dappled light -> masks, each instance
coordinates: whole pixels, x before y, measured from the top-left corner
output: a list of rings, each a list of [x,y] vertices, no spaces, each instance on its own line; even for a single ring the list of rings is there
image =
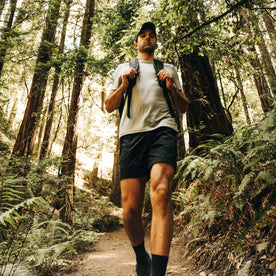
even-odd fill
[[[276,1],[262,0],[216,0],[180,1],[164,0],[143,1],[71,0],[0,0],[0,275],[133,276],[137,275],[149,276],[149,268],[156,274],[153,266],[163,269],[162,275],[181,276],[271,276],[276,275],[276,154],[276,70]]]

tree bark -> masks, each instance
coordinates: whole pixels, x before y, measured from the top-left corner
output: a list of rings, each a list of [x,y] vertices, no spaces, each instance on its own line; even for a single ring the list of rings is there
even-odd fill
[[[0,43],[0,76],[1,78],[2,71],[4,64],[5,59],[8,47],[9,47],[8,42],[9,41],[7,41],[10,36],[10,33],[15,13],[17,2],[17,0],[10,0],[10,4],[8,12],[6,15],[6,22],[3,27],[2,32]]]
[[[112,192],[110,197],[112,202],[114,202],[117,206],[121,206],[121,198],[120,179],[120,174],[119,155],[120,149],[119,130],[119,120],[120,122],[118,111],[116,114],[116,121],[117,127],[115,144],[115,148],[113,165],[112,184]]]
[[[60,75],[61,69],[61,64],[59,64],[55,66],[55,70],[50,101],[47,114],[48,114],[45,129],[43,140],[41,148],[40,155],[39,159],[42,160],[46,158],[48,154],[49,147],[52,128],[54,116],[55,105],[56,103],[56,98],[59,86]],[[65,41],[67,24],[68,24],[68,19],[70,14],[70,10],[71,0],[67,0],[66,3],[66,8],[63,21],[63,25],[60,42],[58,54],[62,54],[64,50]]]
[[[244,89],[241,78],[239,69],[237,68],[235,68],[237,83],[237,85],[239,89],[241,96],[244,112],[247,124],[251,124],[251,120],[248,108],[248,105],[244,91]]]
[[[0,19],[3,13],[3,9],[4,10],[6,4],[6,0],[1,0],[0,3]]]
[[[36,149],[34,150],[35,154],[35,158],[37,159],[39,158],[39,154],[41,147],[42,143],[43,133],[45,128],[46,122],[46,115],[47,114],[43,113],[40,124],[38,133],[37,138]]]
[[[253,69],[253,76],[256,88],[257,89],[261,104],[262,108],[264,112],[265,113],[271,110],[273,103],[273,99],[268,85],[264,75],[263,73],[263,69],[261,63],[259,59],[255,45],[250,43],[253,37],[252,32],[249,26],[249,22],[247,13],[245,9],[242,9],[240,12],[241,17],[246,20],[245,28],[247,35],[247,39],[249,43],[251,53],[249,57],[249,62],[251,65]]]
[[[264,70],[265,73],[272,92],[275,97],[276,95],[276,74],[272,63],[271,56],[267,48],[266,43],[260,29],[256,15],[251,10],[250,14],[253,19],[254,19],[252,25],[255,32],[258,37],[258,44],[262,59],[262,63]]]
[[[180,160],[184,158],[186,154],[185,144],[184,137],[183,120],[183,115],[177,112],[176,112],[175,116],[175,120],[177,125],[177,152],[178,160]]]
[[[21,4],[21,6],[19,10],[18,11],[16,18],[14,22],[14,25],[16,25],[22,22],[23,21],[26,14],[26,8],[27,10],[29,0],[23,0]]]
[[[25,112],[13,150],[13,154],[20,157],[32,155],[37,128],[37,127],[44,98],[45,92],[49,71],[51,67],[49,63],[51,58],[53,45],[55,38],[56,29],[58,21],[59,16],[60,4],[61,1],[57,0],[51,0],[49,8],[47,15],[46,22],[38,52],[36,64],[31,87]]]
[[[254,60],[253,57],[250,61],[250,63],[254,71],[253,76],[256,88],[257,89],[261,104],[261,106],[264,112],[265,113],[271,110],[273,104],[273,100],[269,87],[265,78],[262,70],[262,66],[257,56]]]
[[[14,129],[14,120],[16,116],[17,107],[18,101],[18,97],[16,96],[13,103],[10,113],[8,121],[12,129]]]
[[[267,11],[267,10],[263,11],[262,12],[262,16],[265,23],[266,28],[268,32],[268,34],[272,43],[275,43],[276,39],[276,33],[272,18],[269,15]]]
[[[72,214],[74,191],[74,177],[76,160],[77,142],[78,135],[77,134],[77,126],[79,110],[80,108],[79,103],[80,95],[85,78],[86,65],[86,61],[92,33],[92,26],[94,15],[95,0],[87,0],[85,9],[85,13],[83,21],[79,51],[79,55],[80,59],[75,68],[75,73],[74,82],[67,126],[67,130],[62,153],[63,160],[59,176],[63,178],[63,185],[60,189],[59,195],[60,211],[60,217],[63,222],[72,223]]]
[[[187,122],[189,134],[189,145],[190,149],[194,149],[207,139],[209,139],[211,134],[219,133],[225,135],[231,135],[233,131],[232,125],[227,118],[220,100],[217,84],[212,71],[208,58],[205,56],[199,56],[197,52],[194,52],[188,55],[182,55],[179,57],[180,61],[181,71],[184,88],[185,93],[189,100],[189,105],[187,113]]]
[[[4,8],[5,8],[6,0],[1,0],[0,3],[0,18],[1,18]]]

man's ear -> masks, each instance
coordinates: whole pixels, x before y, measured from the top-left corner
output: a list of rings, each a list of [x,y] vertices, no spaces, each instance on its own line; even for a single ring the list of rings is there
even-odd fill
[[[137,49],[138,45],[136,41],[134,44],[134,48]]]
[[[158,47],[158,44],[156,42],[155,49],[159,48]]]

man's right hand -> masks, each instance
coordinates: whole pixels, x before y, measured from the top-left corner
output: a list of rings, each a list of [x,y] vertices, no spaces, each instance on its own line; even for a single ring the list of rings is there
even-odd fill
[[[138,69],[138,72],[133,68],[132,67],[123,72],[122,81],[121,87],[125,90],[127,89],[129,85],[129,81],[130,79],[134,79],[137,73],[138,75],[139,71]]]

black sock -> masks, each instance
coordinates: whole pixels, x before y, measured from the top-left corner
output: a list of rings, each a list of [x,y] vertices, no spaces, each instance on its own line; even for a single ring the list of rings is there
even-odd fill
[[[152,255],[152,276],[165,276],[166,272],[167,265],[168,261],[168,256]]]
[[[144,240],[142,243],[136,246],[133,246],[134,252],[135,250],[137,264],[139,264],[143,263],[148,262],[149,258],[148,254],[145,249],[144,242]]]

